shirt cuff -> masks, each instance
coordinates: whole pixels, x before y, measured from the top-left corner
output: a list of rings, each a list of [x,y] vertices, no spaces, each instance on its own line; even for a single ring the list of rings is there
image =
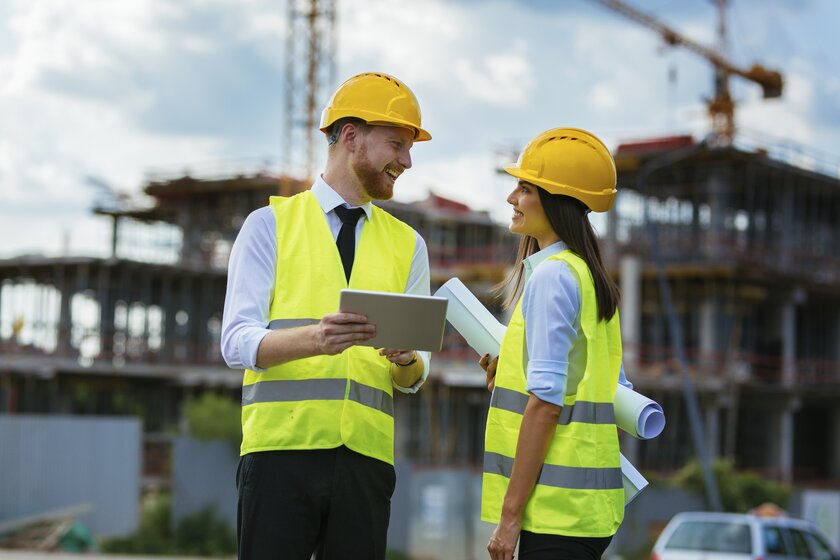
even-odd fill
[[[404,387],[392,382],[393,387],[401,393],[410,394],[416,393],[428,377],[430,369],[430,361],[431,353],[424,351],[417,351],[418,359],[422,360],[424,368],[423,373],[420,378],[410,387]]]
[[[257,367],[256,364],[259,346],[264,337],[271,331],[269,329],[255,328],[244,330],[240,333],[239,345],[239,352],[243,367],[252,371],[260,373],[265,372],[266,369]]]
[[[568,362],[547,360],[529,360],[526,377],[526,390],[541,400],[562,407],[566,390],[566,382],[568,366]]]

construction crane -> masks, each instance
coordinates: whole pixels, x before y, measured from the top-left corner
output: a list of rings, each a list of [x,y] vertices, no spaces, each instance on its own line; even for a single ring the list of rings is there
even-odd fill
[[[715,85],[714,96],[707,101],[709,113],[712,119],[712,129],[715,141],[719,145],[731,145],[735,132],[734,113],[735,103],[731,96],[729,88],[729,77],[735,75],[760,85],[765,99],[781,97],[783,88],[783,76],[777,71],[768,69],[759,64],[753,64],[749,69],[743,69],[725,58],[726,42],[725,9],[728,0],[713,0],[718,8],[719,21],[718,28],[718,45],[717,49],[707,47],[681,34],[652,16],[637,9],[620,0],[592,0],[632,20],[658,32],[668,45],[685,47],[708,60],[715,67]]]
[[[287,15],[284,89],[285,93],[285,106],[281,152],[284,173],[309,182],[313,177],[315,133],[319,122],[320,112],[326,101],[325,96],[334,84],[335,72],[336,28],[336,0],[287,0]]]

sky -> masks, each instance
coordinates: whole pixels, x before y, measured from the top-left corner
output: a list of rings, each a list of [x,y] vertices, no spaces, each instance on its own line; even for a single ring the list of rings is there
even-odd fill
[[[91,215],[93,203],[109,192],[140,193],[149,173],[209,169],[253,170],[266,161],[278,166],[283,141],[286,4],[280,0],[76,0],[0,0],[0,258],[25,254],[105,256],[110,244],[109,220]],[[503,224],[510,215],[504,200],[513,180],[495,171],[533,136],[555,126],[574,126],[594,131],[613,149],[622,141],[673,134],[692,134],[699,139],[710,130],[703,99],[712,93],[712,68],[702,57],[683,49],[666,47],[657,34],[589,0],[337,0],[336,83],[356,73],[379,70],[399,77],[417,94],[432,142],[418,143],[412,151],[414,166],[397,181],[396,200],[421,200],[431,191],[488,211]],[[762,101],[759,86],[733,78],[737,124],[756,141],[814,153],[840,170],[840,59],[834,38],[840,18],[840,2],[833,0],[729,0],[729,58],[743,68],[758,62],[785,75],[783,98]],[[715,44],[716,12],[711,0],[636,0],[634,4],[702,44]]]

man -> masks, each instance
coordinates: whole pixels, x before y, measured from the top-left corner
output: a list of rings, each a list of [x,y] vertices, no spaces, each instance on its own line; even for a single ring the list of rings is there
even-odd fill
[[[322,114],[321,127],[329,142],[326,168],[310,190],[289,198],[273,197],[267,207],[256,210],[245,221],[231,253],[222,335],[222,353],[229,367],[246,369],[243,382],[242,445],[237,479],[239,559],[248,560],[267,558],[309,560],[314,551],[319,560],[384,559],[391,498],[395,482],[393,463],[393,387],[410,394],[416,391],[429,373],[429,354],[401,349],[376,349],[358,344],[375,336],[375,327],[362,315],[337,312],[341,288],[348,288],[429,295],[429,263],[425,242],[413,229],[370,203],[392,198],[395,181],[411,164],[412,143],[432,138],[421,126],[420,107],[412,91],[395,77],[369,72],[351,78],[338,88]]]

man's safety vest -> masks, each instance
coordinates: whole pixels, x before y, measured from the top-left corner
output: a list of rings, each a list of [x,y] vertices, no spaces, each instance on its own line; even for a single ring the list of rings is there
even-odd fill
[[[621,363],[621,344],[618,312],[608,321],[599,321],[593,279],[588,267],[579,256],[566,249],[548,259],[565,261],[576,275],[581,291],[580,323],[586,340],[586,351],[578,363],[569,363],[570,379],[572,371],[583,372],[576,387],[568,387],[555,433],[534,489],[523,514],[522,529],[537,533],[587,537],[606,537],[615,533],[624,517],[624,499],[617,433],[613,404]],[[525,324],[519,299],[502,344],[486,427],[482,495],[482,520],[498,524],[514,461],[521,422],[529,396],[526,390],[526,365]]]
[[[389,362],[372,347],[353,346],[335,356],[321,355],[292,361],[269,368],[263,373],[246,370],[243,381],[241,454],[271,450],[327,449],[344,445],[359,453],[393,464],[394,438],[392,381]],[[406,287],[416,242],[416,233],[408,226],[374,205],[371,218],[363,224],[349,284],[346,280],[340,256],[323,211],[312,193],[307,191],[289,198],[272,197],[270,202],[276,217],[277,251],[276,279],[270,306],[269,329],[279,329],[318,324],[322,316],[338,312],[340,289],[347,288],[402,293]]]

